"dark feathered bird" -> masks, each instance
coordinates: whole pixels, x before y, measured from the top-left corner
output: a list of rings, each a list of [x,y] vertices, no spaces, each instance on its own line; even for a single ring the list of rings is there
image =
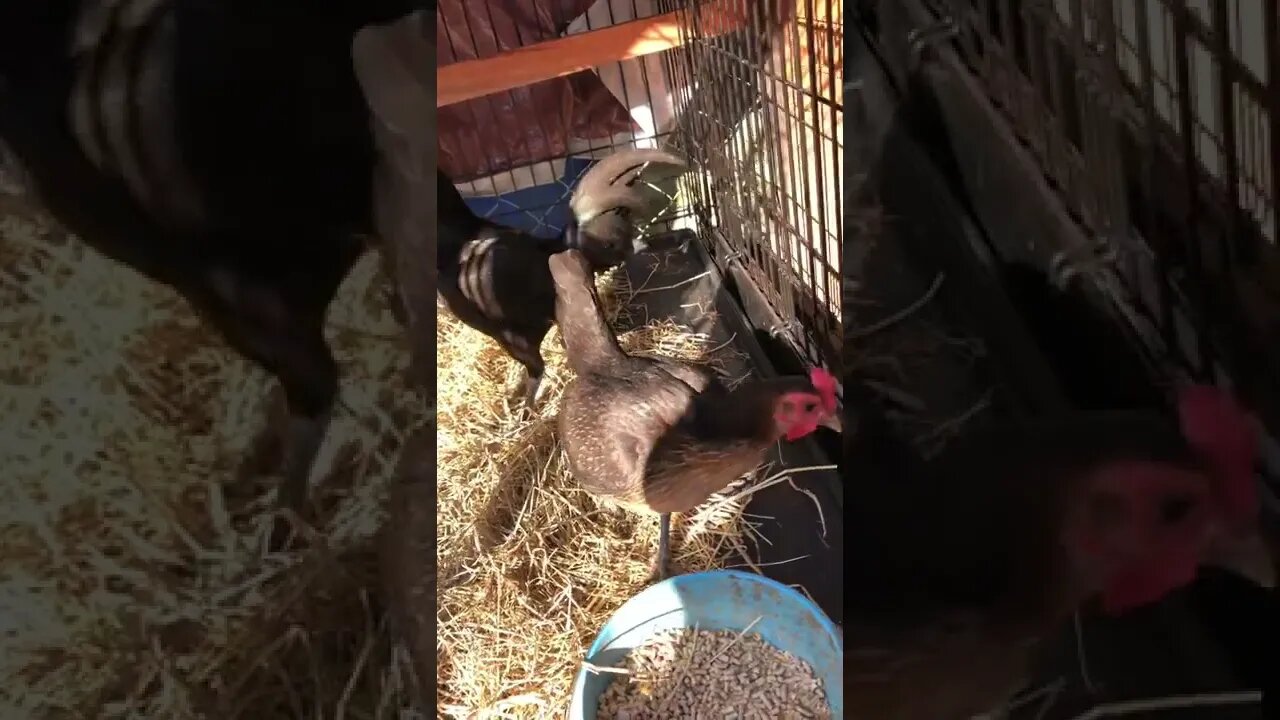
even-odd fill
[[[848,456],[843,467],[852,501],[847,507],[846,545],[852,556],[846,564],[846,696],[851,716],[901,720],[962,720],[993,709],[1023,684],[1036,644],[1087,601],[1099,596],[1106,611],[1119,612],[1155,601],[1191,581],[1221,538],[1254,531],[1257,511],[1252,472],[1255,431],[1247,417],[1226,396],[1203,386],[1186,389],[1180,399],[1180,418],[1170,418],[1156,412],[1083,412],[1016,425],[992,426],[971,434],[933,461],[924,462],[904,444],[855,383],[846,383],[846,397],[860,414],[858,431],[846,435]]]
[[[459,320],[494,339],[509,354],[524,366],[528,375],[519,394],[528,408],[533,404],[545,367],[539,347],[555,318],[555,293],[546,258],[567,248],[577,248],[588,258],[595,272],[623,262],[635,249],[628,213],[643,207],[643,196],[631,185],[650,162],[684,167],[683,159],[661,150],[630,150],[616,153],[595,163],[579,180],[569,203],[574,217],[566,231],[551,239],[541,238],[479,218],[467,206],[460,193],[443,173],[438,173],[439,231],[438,260],[440,302]]]
[[[548,262],[555,282],[557,322],[565,342],[566,355],[577,376],[566,388],[558,419],[561,438],[575,479],[586,489],[637,510],[658,513],[661,517],[661,535],[657,567],[658,577],[666,577],[670,512],[687,512],[761,463],[766,450],[780,440],[796,441],[824,425],[839,430],[835,379],[821,369],[812,370],[811,376],[748,380],[729,390],[704,367],[670,359],[630,356],[622,350],[601,311],[595,292],[591,265],[581,253],[572,250],[553,255]]]
[[[369,114],[352,69],[351,42],[360,26],[404,16],[414,9],[412,0],[379,0],[369,3],[251,2],[247,0],[4,0],[0,5],[0,136],[21,164],[36,196],[58,221],[98,251],[176,289],[235,349],[279,378],[288,404],[283,501],[297,508],[303,503],[307,477],[338,391],[338,369],[322,333],[327,306],[364,245],[358,235],[372,232],[371,189],[374,149]]]

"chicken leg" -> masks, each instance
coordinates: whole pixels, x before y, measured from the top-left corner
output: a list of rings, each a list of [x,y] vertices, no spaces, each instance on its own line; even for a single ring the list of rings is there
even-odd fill
[[[282,482],[278,495],[279,508],[303,514],[306,503],[309,475],[326,432],[338,394],[339,369],[322,332],[325,312],[347,270],[358,254],[354,252],[332,267],[328,277],[314,276],[304,285],[289,292],[228,273],[216,274],[211,285],[215,292],[193,296],[192,302],[232,347],[278,378],[284,393],[287,417],[283,427],[268,427],[265,432],[283,435]],[[278,522],[271,536],[272,548],[282,547],[291,528]]]
[[[532,414],[542,380],[542,373],[535,374],[533,370],[527,370],[525,379],[521,382],[519,396],[522,403],[523,410]]]
[[[654,582],[660,582],[669,576],[670,554],[670,513],[661,513],[659,517],[659,541],[654,570],[653,574]]]

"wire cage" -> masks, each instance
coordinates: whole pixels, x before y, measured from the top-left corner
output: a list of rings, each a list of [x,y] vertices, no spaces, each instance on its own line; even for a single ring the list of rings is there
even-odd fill
[[[837,365],[840,330],[843,227],[843,4],[808,0],[794,6],[795,22],[785,24],[780,32],[768,31],[768,18],[757,12],[745,35],[712,37],[705,21],[696,12],[679,12],[687,39],[684,51],[668,58],[683,119],[681,139],[700,166],[709,170],[692,188],[693,209],[703,227],[714,228],[708,244],[719,264],[740,262],[783,323],[773,333],[785,337],[802,357],[815,364]],[[760,3],[738,2],[741,11],[759,10]]]
[[[1068,213],[1085,235],[1101,241],[1116,261],[1095,276],[1157,363],[1166,374],[1230,382],[1251,399],[1274,437],[1280,430],[1280,272],[1276,147],[1280,69],[1276,3],[1249,0],[930,0],[923,4],[935,19],[956,31],[950,45],[1035,161]],[[1276,462],[1267,462],[1273,481]],[[1269,498],[1274,509],[1276,482]]]
[[[838,366],[842,153],[840,4],[830,0],[723,0],[443,0],[437,10],[437,118],[440,168],[476,213],[544,237],[559,233],[570,218],[568,200],[578,177],[598,158],[632,148],[661,148],[688,158],[689,170],[673,178],[646,176],[671,202],[637,222],[640,232],[684,231],[696,238],[685,253],[668,253],[651,268],[664,274],[661,300],[636,298],[645,324],[629,338],[677,338],[675,345],[718,353],[735,376],[763,359],[784,373],[803,363]],[[519,535],[546,528],[536,548],[517,543],[492,548],[467,582],[438,588],[439,686],[445,714],[470,717],[483,707],[518,717],[560,718],[581,659],[583,631],[597,632],[596,614],[634,593],[634,579],[621,577],[640,526],[612,526],[621,514],[571,510],[585,493],[574,493],[551,502],[512,500],[526,489],[571,482],[550,414],[502,417],[492,429],[441,413],[437,521],[441,578],[452,576],[448,567],[474,564],[453,548],[472,544],[471,530],[501,513],[502,533],[519,518]],[[809,518],[811,498],[829,498],[816,479],[813,490],[771,505],[776,522],[795,529],[765,546],[771,550],[789,541],[822,543],[832,511]],[[817,598],[836,593],[830,567],[840,567],[840,557],[812,551],[758,562],[804,576]],[[481,517],[464,500],[452,502],[449,478],[466,478],[456,496],[470,498],[475,485],[495,488]],[[697,551],[697,538],[707,538],[706,558],[688,560],[692,566],[720,566],[723,547],[694,530],[679,544]],[[489,365],[470,353],[464,363],[449,358],[447,337],[436,356],[442,378],[463,364]],[[451,438],[485,458],[476,474],[463,458],[450,468]],[[507,583],[519,566],[521,588],[501,591],[508,604],[484,595],[487,582]],[[494,443],[520,445],[508,464],[488,475],[494,448]],[[705,508],[715,533],[736,523],[718,506]],[[503,622],[471,622],[481,606],[499,606]],[[628,549],[611,551],[600,568],[605,536],[626,538]],[[483,390],[460,380],[472,408]],[[511,690],[540,702],[517,708]],[[454,545],[451,516],[468,535]],[[504,625],[524,618],[518,638]],[[527,571],[530,556],[547,570]],[[650,260],[643,257],[628,270],[643,270]],[[554,585],[555,598],[540,595]]]
[[[439,113],[441,169],[456,183],[472,208],[491,219],[542,234],[558,233],[568,219],[567,200],[576,179],[595,159],[625,148],[667,147],[688,156],[693,170],[667,191],[672,202],[647,225],[650,230],[693,228],[722,272],[740,266],[780,320],[767,329],[810,363],[837,365],[841,236],[842,114],[840,63],[843,47],[841,5],[827,0],[804,0],[800,3],[754,0],[565,0],[547,3],[474,3],[446,0],[438,5],[437,26],[442,84]],[[488,57],[537,43],[545,50],[522,67],[535,82],[527,83],[491,68],[475,88],[454,92],[449,64]],[[612,31],[606,52],[584,43],[551,50],[546,42],[602,35]],[[545,61],[544,69],[527,67]]]

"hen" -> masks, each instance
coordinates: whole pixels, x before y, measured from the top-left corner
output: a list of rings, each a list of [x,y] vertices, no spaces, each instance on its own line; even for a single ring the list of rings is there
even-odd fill
[[[341,282],[364,248],[360,235],[373,232],[371,185],[375,154],[368,111],[352,69],[351,41],[361,26],[400,18],[415,9],[410,0],[314,5],[286,0],[274,3],[198,0],[6,0],[0,4],[0,140],[8,145],[41,203],[63,225],[99,252],[177,290],[236,350],[279,378],[286,399],[284,504],[300,510],[306,491],[306,481],[338,392],[338,368],[323,334],[326,309]]]
[[[850,716],[895,720],[962,720],[995,707],[1022,686],[1036,643],[1085,603],[1099,596],[1104,611],[1116,613],[1155,601],[1190,582],[1218,539],[1253,531],[1258,508],[1252,476],[1256,437],[1250,418],[1230,400],[1210,387],[1191,387],[1180,393],[1178,421],[1147,412],[1094,412],[977,432],[928,464],[913,454],[894,434],[863,388],[849,382],[845,388],[861,407],[858,432],[847,436],[845,474],[857,495],[846,524],[852,556],[844,580],[855,589],[846,595],[846,694]]]
[[[781,439],[796,441],[824,425],[839,430],[835,380],[826,370],[814,369],[810,376],[749,380],[729,390],[705,368],[671,359],[630,356],[622,350],[601,311],[592,278],[592,266],[580,252],[569,250],[550,257],[549,264],[555,284],[556,316],[575,378],[566,389],[558,418],[560,434],[574,478],[590,493],[612,498],[628,508],[660,514],[660,541],[655,575],[666,578],[669,551],[670,513],[690,510],[758,465],[767,449]]]
[[[379,150],[374,173],[374,218],[382,243],[382,256],[399,291],[394,299],[399,304],[408,332],[412,361],[411,371],[421,388],[429,392],[435,375],[435,318],[429,314],[431,290],[437,286],[433,257],[435,253],[436,208],[428,174],[436,134],[435,109],[430,100],[435,91],[434,51],[425,8],[392,24],[364,28],[354,37],[351,54],[356,74],[371,111],[373,133]]]
[[[685,167],[683,159],[660,150],[633,150],[616,153],[594,164],[580,179],[569,202],[574,218],[564,232],[551,239],[540,238],[484,220],[472,212],[453,183],[438,170],[439,234],[438,246],[439,300],[460,321],[492,338],[528,371],[521,395],[526,408],[533,406],[545,367],[539,348],[555,317],[555,293],[546,258],[567,248],[576,248],[589,258],[594,271],[604,270],[625,260],[633,251],[630,223],[615,211],[632,212],[644,206],[639,190],[630,186],[649,162]]]

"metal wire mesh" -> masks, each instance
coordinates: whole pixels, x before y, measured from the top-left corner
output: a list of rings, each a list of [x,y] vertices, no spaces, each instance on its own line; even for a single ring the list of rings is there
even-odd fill
[[[783,323],[773,333],[787,339],[803,358],[833,367],[838,365],[841,289],[843,141],[843,11],[840,2],[804,0],[795,7],[796,20],[775,31],[760,9],[770,4],[743,0],[717,4],[726,11],[749,19],[743,32],[712,36],[699,13],[687,12],[691,3],[668,0],[663,9],[681,11],[684,48],[666,57],[676,88],[681,120],[679,142],[705,173],[689,187],[693,208],[702,228],[714,228],[706,239],[710,251],[720,264],[741,263]]]
[[[661,86],[652,80],[650,70],[661,65],[657,57],[620,61],[558,79],[490,95],[440,109],[443,138],[453,132],[453,139],[477,163],[451,177],[465,196],[485,199],[474,207],[483,217],[546,237],[561,232],[568,218],[567,201],[580,175],[586,171],[591,158],[601,158],[623,149],[663,146],[670,133],[653,122],[641,124],[626,116],[626,110],[662,106]],[[597,4],[576,0],[526,4],[487,0],[443,0],[437,7],[437,35],[441,54],[439,64],[489,57],[501,51],[650,16],[659,12],[651,0],[614,0]],[[665,208],[645,227],[657,230],[667,229],[683,214],[672,191]],[[601,85],[607,87],[618,107],[610,109],[600,107],[610,100],[599,91]],[[493,128],[497,131],[487,136],[472,131],[476,128]],[[556,82],[567,88],[563,93],[552,92]],[[503,142],[481,146],[501,134]],[[516,192],[538,186],[539,193]]]
[[[736,0],[701,3],[684,0],[616,0],[597,4],[576,0],[536,4],[523,25],[494,14],[494,7],[512,14],[511,3],[446,0],[439,5],[437,24],[443,63],[491,55],[503,49],[556,37],[566,30],[590,30],[660,13],[679,12],[681,43],[676,49],[579,73],[567,79],[579,92],[585,75],[606,82],[624,109],[647,108],[649,119],[620,132],[607,120],[560,117],[547,124],[537,101],[548,96],[547,87],[525,87],[441,109],[442,141],[451,119],[463,146],[472,127],[508,127],[507,153],[487,149],[480,170],[454,179],[466,195],[498,196],[480,211],[496,221],[519,225],[540,234],[559,232],[567,217],[563,206],[582,167],[575,167],[569,158],[605,155],[622,148],[672,145],[689,157],[695,170],[683,184],[690,202],[683,209],[673,203],[651,226],[663,230],[692,212],[711,256],[721,263],[741,263],[783,323],[771,329],[812,362],[835,366],[838,361],[843,144],[841,134],[843,33],[841,4],[826,0],[806,0],[798,6]],[[729,34],[703,25],[707,18],[746,17],[745,27]],[[527,196],[509,198],[510,191],[537,185],[561,190],[532,204]],[[766,16],[787,19],[781,31]],[[714,6],[714,15],[699,11]]]
[[[1096,229],[1127,224],[1121,182],[1138,169],[1117,166],[1116,135],[1140,133],[1137,143],[1177,156],[1185,136],[1208,193],[1236,197],[1246,219],[1251,219],[1272,243],[1277,236],[1272,155],[1266,63],[1271,52],[1262,3],[1238,1],[1135,0],[1127,3],[1108,0],[967,0],[933,3],[939,11],[952,13],[960,25],[961,53],[1037,158],[1087,228]]]
[[[1033,157],[1085,233],[1109,241],[1118,259],[1109,280],[1155,357],[1173,374],[1230,381],[1252,397],[1274,433],[1280,432],[1280,409],[1275,398],[1280,372],[1275,353],[1280,342],[1280,268],[1276,148],[1280,68],[1276,3],[1241,0],[934,0],[926,3],[939,18],[950,17],[959,29],[953,47]]]
[[[514,196],[510,193],[495,193],[477,206],[473,199],[472,208],[479,216],[504,225],[524,229],[533,235],[541,237],[554,237],[563,231],[569,218],[568,201],[579,179],[590,166],[585,163],[576,164],[566,163],[564,172],[548,183],[539,183],[544,188],[553,188],[555,192],[542,195],[547,199],[530,202],[523,196]],[[641,181],[648,188],[662,194],[663,200],[653,217],[636,222],[637,233],[641,235],[671,228],[672,224],[687,212],[678,205],[678,196],[675,188]],[[541,171],[552,165],[553,159],[539,162]],[[495,180],[489,177],[484,184],[495,186]],[[608,149],[623,149],[616,145]]]

